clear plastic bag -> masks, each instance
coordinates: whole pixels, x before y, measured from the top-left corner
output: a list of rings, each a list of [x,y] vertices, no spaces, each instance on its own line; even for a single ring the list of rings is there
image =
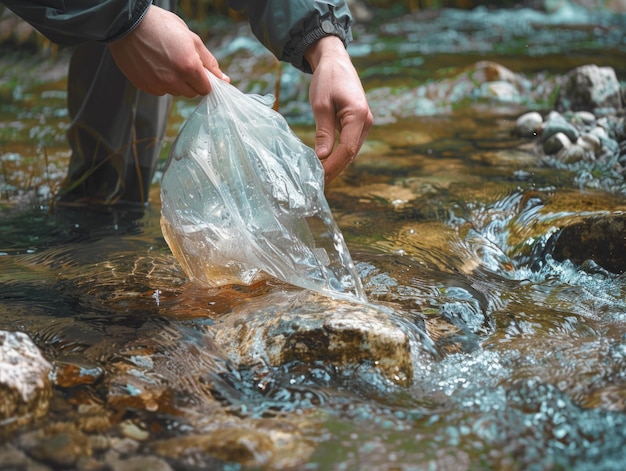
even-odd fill
[[[191,281],[210,287],[234,284],[250,285],[270,275],[288,283],[335,297],[365,302],[366,297],[343,237],[334,220],[323,192],[323,169],[314,151],[300,141],[280,114],[271,109],[261,97],[244,94],[234,87],[209,74],[213,91],[204,98],[183,126],[171,150],[161,186],[162,215],[161,226],[166,241]]]

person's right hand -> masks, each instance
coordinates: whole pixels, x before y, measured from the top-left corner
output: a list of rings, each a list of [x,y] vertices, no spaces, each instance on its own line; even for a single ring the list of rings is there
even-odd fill
[[[322,163],[325,173],[325,182],[328,183],[338,176],[356,157],[364,142],[367,134],[373,123],[373,117],[364,90],[357,73],[341,40],[334,36],[326,36],[313,43],[305,52],[305,58],[314,71],[310,87],[310,100],[316,124],[315,150]]]
[[[153,5],[149,8],[140,24],[129,34],[109,44],[109,49],[116,63],[122,72],[134,86],[141,90],[154,95],[170,94],[176,96],[182,95],[190,98],[208,94],[211,89],[206,70],[226,81],[231,81],[220,69],[217,61],[197,34],[191,31],[183,20],[175,14]]]

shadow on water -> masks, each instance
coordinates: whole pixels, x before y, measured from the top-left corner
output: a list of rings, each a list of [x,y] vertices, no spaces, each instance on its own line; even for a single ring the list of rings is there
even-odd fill
[[[618,469],[626,458],[623,444],[626,439],[626,328],[625,275],[593,261],[556,257],[558,228],[609,215],[621,224],[626,206],[623,181],[592,167],[589,174],[610,185],[581,186],[576,169],[556,167],[538,156],[532,144],[511,134],[517,116],[529,102],[491,102],[475,92],[457,109],[442,109],[431,93],[429,108],[398,106],[429,90],[419,88],[432,77],[447,104],[461,81],[455,78],[479,59],[498,61],[536,84],[550,73],[561,73],[594,57],[623,75],[623,17],[597,16],[597,29],[586,23],[569,29],[556,21],[545,29],[529,11],[514,17],[519,28],[503,28],[500,17],[478,10],[472,13],[446,12],[417,28],[414,16],[387,21],[362,34],[353,46],[381,122],[373,128],[360,158],[326,193],[349,246],[371,303],[363,307],[332,300],[270,280],[253,286],[204,289],[190,284],[160,235],[158,195],[148,209],[124,208],[102,211],[46,205],[54,176],[40,174],[33,205],[20,187],[18,175],[28,169],[28,147],[3,136],[3,164],[19,171],[3,181],[0,252],[0,329],[26,331],[53,364],[54,391],[47,417],[19,431],[0,448],[5,457],[49,469],[113,469],[137,455],[177,469],[396,469]],[[49,142],[52,171],[68,156]],[[552,45],[556,37],[582,48],[575,54]],[[22,106],[28,120],[38,113],[14,95],[10,107]],[[49,126],[62,129],[63,116],[43,115]],[[188,104],[181,104],[169,135],[174,135]],[[529,94],[532,109],[545,107],[544,97]],[[230,46],[229,55],[248,55],[249,49]],[[313,134],[309,124],[298,128],[305,141]],[[532,62],[523,43],[535,44]],[[377,101],[388,85],[388,101]],[[54,94],[52,108],[62,106]],[[38,93],[24,86],[25,95]]]

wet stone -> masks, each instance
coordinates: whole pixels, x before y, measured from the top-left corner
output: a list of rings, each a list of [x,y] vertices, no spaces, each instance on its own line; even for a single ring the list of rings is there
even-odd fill
[[[605,129],[601,126],[597,126],[590,130],[589,135],[593,136],[597,138],[601,141],[604,140],[609,139],[609,137]]]
[[[613,129],[615,125],[613,120],[610,121],[603,119],[599,123],[600,125],[593,128],[589,133],[589,134],[598,138],[600,142],[602,151],[610,155],[615,154],[619,152],[619,142],[613,137],[615,134],[615,130]]]
[[[575,69],[566,75],[557,100],[556,106],[558,110],[589,111],[598,113],[615,112],[622,109],[621,92],[621,86],[618,80],[614,69],[610,67],[599,67],[595,65],[585,65]]]
[[[589,111],[577,111],[565,110],[562,114],[557,111],[552,111],[546,116],[539,138],[535,140],[535,145],[539,146],[545,156],[554,157],[545,161],[560,165],[565,165],[577,174],[576,179],[580,182],[584,182],[585,186],[597,186],[600,180],[624,175],[626,171],[626,150],[626,128],[624,124],[624,118],[618,114],[610,114],[597,116]],[[511,132],[523,137],[534,138],[532,134],[524,136],[522,129],[518,122]],[[517,120],[523,122],[525,115],[521,115]]]
[[[160,441],[156,443],[154,450],[162,456],[174,458],[182,458],[194,454],[205,454],[223,461],[239,463],[245,466],[255,466],[272,464],[275,451],[275,445],[270,437],[261,431],[246,429],[230,428],[204,434],[191,435]]]
[[[499,81],[495,82],[491,82],[482,84],[480,90],[481,96],[492,98],[502,101],[513,101],[511,102],[519,101],[521,97],[517,88],[511,83],[503,81]]]
[[[546,155],[553,155],[559,152],[564,149],[566,149],[571,146],[571,142],[565,134],[559,132],[549,137],[543,144],[543,149]]]
[[[583,147],[577,144],[573,144],[564,148],[559,152],[557,157],[562,161],[566,163],[571,163],[580,161],[586,158],[588,154]],[[593,155],[590,151],[589,155],[592,156]]]
[[[115,461],[111,464],[111,469],[114,471],[143,471],[147,470],[154,471],[171,471],[172,467],[165,461],[157,457],[149,456],[137,456],[126,459]]]
[[[93,384],[102,377],[103,372],[102,368],[98,365],[85,359],[82,355],[76,354],[67,354],[56,359],[54,363],[54,371],[52,376],[54,383],[58,386],[67,388],[87,384]]]
[[[131,421],[125,421],[120,424],[120,429],[123,435],[126,437],[136,441],[141,441],[146,440],[149,436],[149,432]]]
[[[565,135],[569,140],[571,142],[576,142],[580,134],[576,127],[568,122],[564,117],[557,113],[553,112],[548,115],[543,128],[541,138],[544,143],[554,136],[560,133]]]
[[[590,217],[563,227],[552,237],[551,244],[552,256],[558,261],[569,260],[579,265],[588,260],[592,260],[605,269],[614,273],[624,273],[626,269],[626,214],[616,214],[604,217]]]
[[[323,362],[341,370],[354,369],[363,364],[373,365],[376,371],[389,381],[405,387],[411,383],[413,375],[409,338],[403,329],[384,312],[368,305],[343,303],[312,295],[310,300],[298,300],[297,304],[289,298],[266,299],[260,304],[251,303],[242,309],[223,318],[215,332],[215,339],[239,364],[251,366],[257,364],[263,358],[268,365],[277,366],[296,361],[307,363]]]
[[[40,471],[50,471],[51,468],[43,464],[34,461],[23,452],[10,443],[6,443],[0,446],[0,469],[3,470],[19,471],[17,470]]]
[[[572,115],[571,122],[573,124],[576,126],[592,126],[596,123],[596,118],[594,114],[590,112],[586,111],[577,111]]]
[[[108,430],[111,426],[111,421],[110,412],[106,411],[102,406],[90,406],[86,408],[80,405],[78,409],[80,415],[77,422],[81,430],[88,432],[102,432]]]
[[[507,83],[515,86],[516,87],[521,87],[524,81],[522,77],[506,67],[498,63],[490,61],[479,61],[470,68],[468,72],[471,79],[474,83]]]
[[[91,443],[88,436],[70,424],[58,424],[57,429],[53,426],[45,430],[39,430],[30,434],[23,435],[20,440],[20,444],[31,456],[40,461],[62,468],[73,466],[81,459],[90,457],[92,453]]]
[[[525,137],[533,137],[538,135],[541,131],[541,127],[543,123],[543,119],[540,113],[532,111],[534,112],[529,112],[522,115],[517,119],[515,129],[515,133],[520,136]]]
[[[312,425],[304,414],[295,421],[291,419],[240,419],[231,417],[224,420],[213,420],[206,431],[182,436],[168,438],[152,442],[148,447],[155,453],[173,463],[183,463],[192,461],[201,469],[222,469],[224,462],[236,463],[245,466],[263,467],[263,469],[298,469],[308,461],[313,451],[313,445],[309,439],[305,438],[303,431],[308,429]]]
[[[14,332],[0,331],[0,424],[6,430],[27,423],[31,420],[45,415],[48,410],[51,393],[51,385],[48,377],[51,366],[28,336],[20,332]]]
[[[141,444],[137,441],[126,437],[121,438],[115,437],[111,439],[110,448],[107,454],[113,457],[118,457],[121,455],[125,455],[129,456],[137,453],[137,452]],[[116,458],[112,458],[108,461],[112,461]]]
[[[586,133],[588,134],[584,134],[578,139],[577,144],[583,148],[592,152],[596,155],[602,148],[602,144],[600,139],[597,135],[590,133]]]
[[[187,398],[191,398],[196,405],[203,404],[208,407],[216,405],[215,398],[193,379],[220,368],[215,361],[215,350],[208,336],[197,336],[195,332],[181,326],[164,326],[158,322],[145,324],[141,329],[141,338],[117,347],[115,358],[108,363],[105,377],[101,384],[106,393],[108,405],[120,410],[128,408],[150,411],[166,410],[170,413],[184,415],[188,408]],[[141,427],[134,429],[131,424],[124,424],[126,435],[135,438],[145,435]]]

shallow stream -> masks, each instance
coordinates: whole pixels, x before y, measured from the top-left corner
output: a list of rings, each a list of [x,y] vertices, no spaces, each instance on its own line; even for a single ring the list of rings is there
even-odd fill
[[[205,290],[189,283],[163,240],[159,224],[158,178],[146,212],[120,208],[104,212],[55,206],[49,202],[67,163],[64,53],[45,62],[20,56],[2,58],[4,70],[0,91],[0,329],[26,331],[55,366],[56,384],[48,415],[32,427],[16,432],[0,446],[0,456],[39,469],[129,469],[131,458],[155,469],[333,469],[337,470],[506,469],[621,469],[626,457],[626,278],[591,262],[556,261],[545,248],[558,227],[589,217],[622,217],[626,208],[626,183],[607,168],[559,166],[538,156],[533,141],[513,136],[516,117],[528,110],[550,111],[554,78],[585,63],[613,67],[622,81],[626,76],[626,17],[567,9],[550,14],[529,11],[475,11],[402,16],[382,15],[366,27],[357,26],[352,51],[378,121],[356,163],[327,189],[327,198],[353,256],[371,302],[404,336],[393,352],[381,353],[381,362],[306,355],[269,363],[263,318],[295,319],[319,312],[338,318],[379,317],[374,306],[363,314],[347,303],[327,300],[274,281],[247,288]],[[273,92],[277,65],[238,27],[222,25],[225,36],[210,43],[231,77],[244,91]],[[281,108],[303,140],[311,144],[313,129],[306,102],[306,81],[286,67],[282,73]],[[481,60],[502,64],[527,81],[527,93],[496,96],[465,77]],[[170,143],[195,101],[177,100],[168,134]]]

